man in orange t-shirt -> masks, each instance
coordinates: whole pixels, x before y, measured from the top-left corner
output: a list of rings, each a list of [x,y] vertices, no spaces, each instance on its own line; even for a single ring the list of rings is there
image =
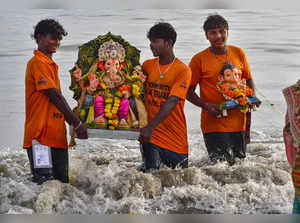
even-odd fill
[[[174,168],[178,166],[184,168],[188,166],[188,149],[186,121],[184,113],[184,104],[191,77],[191,73],[190,68],[174,56],[173,48],[177,35],[173,27],[168,23],[158,23],[150,29],[147,36],[151,42],[150,46],[153,54],[156,58],[145,61],[142,66],[144,71],[149,75],[146,82],[144,103],[148,114],[148,125],[140,130],[140,137],[139,139],[143,146],[143,155],[146,172],[152,169],[159,169],[161,163],[169,167]]]
[[[209,157],[213,162],[226,159],[232,166],[235,161],[235,156],[242,159],[246,157],[246,143],[245,139],[246,115],[237,108],[228,110],[228,116],[220,117],[221,113],[219,106],[221,102],[225,100],[217,88],[218,78],[222,69],[225,64],[233,64],[239,71],[242,78],[246,79],[248,87],[252,88],[255,96],[255,89],[250,70],[245,54],[242,49],[235,46],[226,45],[228,34],[228,23],[221,15],[209,15],[203,26],[206,36],[210,43],[210,47],[195,55],[191,60],[189,65],[192,71],[192,79],[187,98],[190,102],[202,108],[201,119],[201,127],[203,134]],[[195,92],[195,87],[199,84],[200,88],[200,98]]]
[[[66,183],[69,181],[68,176],[68,147],[67,142],[65,120],[75,128],[78,138],[87,139],[87,134],[86,127],[81,123],[78,117],[74,114],[61,93],[60,83],[58,75],[58,67],[52,59],[52,54],[55,53],[60,44],[62,37],[67,35],[63,27],[56,21],[52,19],[46,19],[41,21],[36,25],[33,36],[38,45],[38,49],[34,51],[34,55],[27,64],[25,82],[25,92],[26,116],[24,134],[24,142],[23,146],[27,151],[33,177],[33,181],[40,184],[47,180],[54,178]],[[34,153],[33,146],[37,144],[44,146],[50,147],[50,153],[52,168],[36,168],[34,165]]]

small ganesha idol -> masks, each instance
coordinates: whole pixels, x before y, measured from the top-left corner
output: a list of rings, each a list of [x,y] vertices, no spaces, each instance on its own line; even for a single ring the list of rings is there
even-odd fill
[[[84,48],[80,48],[82,52],[79,53],[79,59],[75,67],[71,70],[72,84],[70,88],[75,92],[74,98],[77,98],[78,102],[79,118],[91,128],[107,128],[112,130],[117,129],[131,129],[144,127],[147,123],[147,114],[142,101],[144,90],[144,83],[146,78],[138,61],[140,52],[133,47],[129,47],[127,42],[122,41],[123,39],[118,36],[114,36],[109,33],[107,35],[98,37],[95,43],[99,42],[99,46],[91,52],[97,52],[97,58],[89,67],[87,73],[83,75],[84,66],[87,66],[87,62],[90,57],[83,52],[90,52]],[[131,54],[129,60],[126,56],[126,49],[123,45],[127,46],[127,50]],[[78,91],[80,91],[80,97],[78,98],[79,94]],[[94,46],[94,44],[89,45]]]
[[[226,63],[221,70],[219,78],[221,80],[218,83],[217,87],[221,94],[224,96],[225,100],[220,106],[223,112],[223,116],[227,116],[227,109],[238,107],[240,111],[245,113],[249,111],[249,109],[255,109],[255,102],[257,102],[256,98],[252,97],[254,91],[246,85],[246,80],[241,78],[240,71],[233,65],[229,63]]]

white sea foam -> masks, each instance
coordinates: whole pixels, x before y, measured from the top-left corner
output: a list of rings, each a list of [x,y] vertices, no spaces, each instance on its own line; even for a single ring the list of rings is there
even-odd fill
[[[79,141],[76,150],[70,150],[70,184],[64,184],[55,180],[47,182],[39,186],[29,180],[29,167],[26,152],[12,150],[8,153],[2,154],[0,158],[0,213],[57,213],[64,214],[77,213],[81,214],[112,213],[164,214],[169,213],[289,213],[294,194],[290,174],[290,168],[286,160],[283,144],[253,144],[248,147],[247,158],[243,161],[238,160],[236,165],[231,167],[226,163],[219,163],[213,166],[208,163],[206,152],[202,153],[202,157],[198,158],[200,147],[191,147],[190,164],[188,169],[164,169],[147,174],[137,171],[141,161],[139,150],[132,148],[125,148],[123,144],[127,140],[115,144],[113,149],[105,143],[90,140],[88,141]]]

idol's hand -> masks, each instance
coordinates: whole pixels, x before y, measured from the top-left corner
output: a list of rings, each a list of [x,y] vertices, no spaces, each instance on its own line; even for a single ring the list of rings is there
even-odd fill
[[[145,82],[147,77],[142,73],[144,72],[140,72],[139,75],[139,77],[143,83]]]
[[[81,70],[76,63],[75,66],[76,67],[75,71],[72,73],[76,81],[76,82],[80,81],[82,75],[82,71]]]
[[[217,117],[222,114],[222,111],[219,105],[215,104],[213,104],[205,103],[204,109],[206,109],[210,115]]]

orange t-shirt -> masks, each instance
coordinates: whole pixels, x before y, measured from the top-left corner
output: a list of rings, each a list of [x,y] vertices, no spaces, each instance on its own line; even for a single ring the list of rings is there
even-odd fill
[[[143,69],[148,75],[145,90],[145,97],[144,101],[146,109],[148,113],[148,121],[152,120],[159,111],[162,104],[171,96],[177,96],[180,100],[168,117],[157,126],[154,131],[150,142],[158,146],[180,154],[188,154],[188,149],[187,134],[186,121],[184,113],[184,105],[191,78],[191,72],[188,66],[186,65],[178,59],[176,59],[170,69],[165,73],[163,78],[161,80],[158,68],[158,58],[154,58],[146,61],[142,64]],[[163,72],[168,68],[170,64],[165,65],[160,65],[160,71]]]
[[[49,58],[43,53],[35,49],[34,56],[27,64],[25,82],[25,92],[26,114],[24,137],[24,142],[23,147],[28,148],[32,146],[32,140],[35,139],[41,144],[52,147],[59,148],[68,148],[67,142],[65,121],[64,116],[56,107],[53,103],[51,103],[49,98],[44,91],[46,89],[55,88],[60,91],[60,84],[58,76],[58,66]]]
[[[196,86],[198,83],[200,86],[200,97],[204,102],[208,103],[219,104],[225,100],[221,93],[217,90],[218,77],[222,68],[227,56],[228,62],[236,66],[242,73],[241,77],[247,80],[251,78],[251,74],[249,66],[246,57],[245,53],[240,48],[233,46],[228,46],[228,53],[224,55],[219,55],[215,56],[208,48],[201,52],[195,55],[191,60],[189,65],[192,71],[192,75],[191,86]],[[228,116],[217,118],[211,115],[204,109],[202,109],[201,118],[201,128],[203,133],[218,132],[235,132],[244,131],[246,126],[246,115],[237,108],[233,109],[228,109]]]

